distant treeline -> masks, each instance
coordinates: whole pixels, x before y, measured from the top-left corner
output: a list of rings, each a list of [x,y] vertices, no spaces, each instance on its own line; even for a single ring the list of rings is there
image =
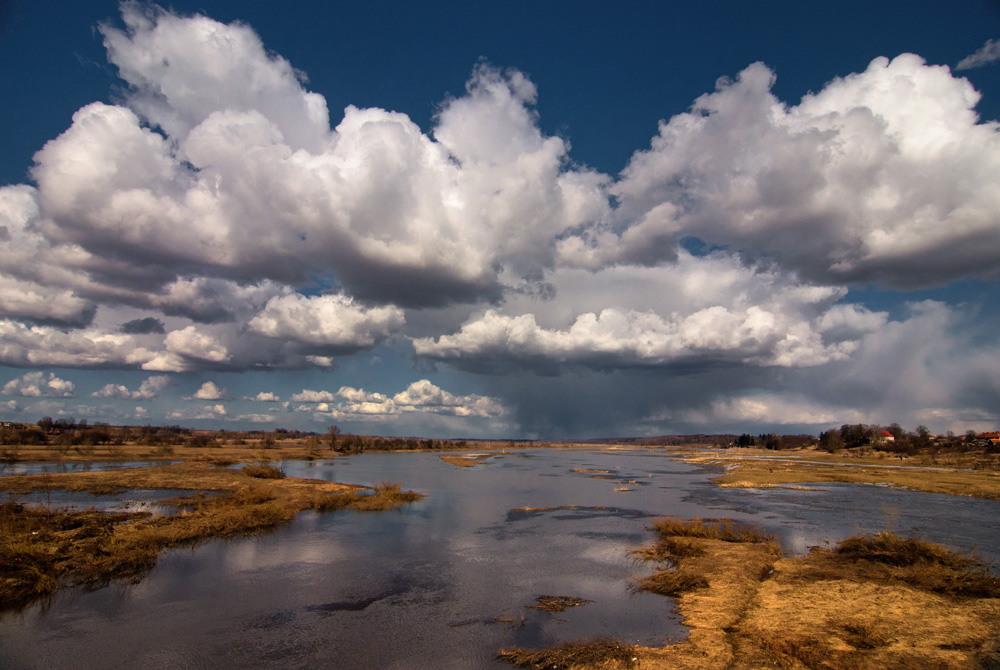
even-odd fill
[[[872,447],[888,452],[911,455],[922,452],[939,452],[943,451],[962,452],[985,450],[987,454],[1000,452],[1000,445],[987,438],[979,436],[975,431],[970,429],[960,436],[950,431],[943,436],[933,436],[925,425],[918,426],[915,431],[906,431],[896,422],[886,427],[863,424],[844,424],[838,429],[831,429],[822,433],[819,439],[819,448],[832,453],[844,449],[853,449],[861,447]]]
[[[675,446],[700,445],[724,448],[743,446],[757,446],[770,449],[795,449],[816,444],[817,438],[811,435],[779,435],[773,433],[754,436],[747,434],[740,435],[730,434],[704,434],[668,435],[649,437],[607,438],[581,441],[581,443],[608,444],[625,444],[641,446]]]

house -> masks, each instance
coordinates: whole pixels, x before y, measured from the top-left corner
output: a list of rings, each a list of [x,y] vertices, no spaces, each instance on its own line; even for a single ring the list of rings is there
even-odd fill
[[[875,442],[877,444],[891,444],[895,442],[895,438],[892,433],[886,430],[882,430],[876,437]]]
[[[976,437],[982,440],[987,440],[994,445],[1000,445],[1000,431],[991,431],[978,434]]]

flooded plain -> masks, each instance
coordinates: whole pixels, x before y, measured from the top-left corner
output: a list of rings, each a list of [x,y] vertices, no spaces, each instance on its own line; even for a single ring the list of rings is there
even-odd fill
[[[1000,502],[866,486],[824,483],[813,490],[716,488],[708,479],[718,472],[651,451],[524,450],[498,454],[465,469],[446,463],[431,453],[375,453],[322,461],[283,463],[287,475],[369,485],[391,480],[428,497],[401,510],[381,513],[301,513],[291,525],[267,535],[162,552],[157,568],[139,583],[91,591],[64,590],[50,604],[0,616],[0,667],[11,670],[26,668],[304,668],[510,668],[494,659],[503,646],[543,646],[572,639],[607,635],[642,645],[661,645],[684,637],[686,630],[667,597],[630,593],[628,581],[651,570],[632,561],[628,551],[653,540],[646,528],[652,516],[725,517],[754,522],[779,536],[788,554],[861,532],[893,531],[975,551],[994,562],[1000,559]],[[556,613],[528,608],[541,596],[565,596],[591,601]]]

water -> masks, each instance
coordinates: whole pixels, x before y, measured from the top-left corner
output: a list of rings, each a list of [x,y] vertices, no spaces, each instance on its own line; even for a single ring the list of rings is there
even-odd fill
[[[149,467],[172,464],[180,461],[162,460],[151,460],[147,461],[105,461],[83,462],[62,461],[57,462],[19,463],[0,463],[0,477],[6,476],[90,472],[95,472],[142,467]]]
[[[198,492],[181,489],[130,489],[121,493],[101,494],[92,494],[85,491],[68,491],[61,489],[9,495],[9,499],[25,504],[55,510],[81,511],[87,509],[95,509],[107,512],[147,512],[154,515],[167,515],[177,513],[177,508],[171,505],[162,504],[162,500],[182,496],[189,496]]]
[[[628,594],[628,579],[643,576],[651,569],[632,562],[627,551],[653,540],[645,529],[651,516],[728,517],[757,522],[780,536],[789,553],[856,533],[882,530],[890,521],[897,532],[916,534],[960,548],[975,547],[990,559],[1000,558],[999,503],[854,485],[822,485],[820,491],[717,489],[707,480],[714,472],[649,452],[532,450],[497,456],[471,468],[457,468],[428,453],[367,454],[325,462],[285,462],[287,475],[365,484],[396,480],[428,497],[395,513],[300,514],[292,525],[269,535],[164,552],[155,571],[137,585],[64,592],[47,608],[40,606],[0,617],[0,668],[302,668],[511,668],[494,660],[499,647],[540,645],[605,634],[644,644],[663,644],[686,635],[669,598]],[[595,602],[555,614],[526,609],[540,595],[574,596]],[[572,469],[607,470],[611,475],[576,472]]]

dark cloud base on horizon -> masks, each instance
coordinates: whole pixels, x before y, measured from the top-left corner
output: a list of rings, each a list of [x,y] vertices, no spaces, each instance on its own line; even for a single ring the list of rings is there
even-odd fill
[[[109,382],[90,396],[123,403],[103,410],[134,421],[151,418],[126,403],[163,400],[171,375],[203,378],[206,374],[333,370],[345,359],[396,355],[445,369],[462,393],[411,374],[372,391],[340,379],[320,402],[281,401],[271,387],[231,397],[199,389],[179,408],[159,410],[164,420],[275,422],[302,416],[319,425],[339,420],[393,432],[546,436],[728,430],[735,426],[806,428],[850,421],[921,423],[953,430],[999,422],[1000,366],[995,315],[943,301],[914,301],[900,318],[846,299],[852,288],[926,289],[968,279],[992,287],[1000,272],[1000,128],[974,112],[980,96],[969,82],[912,54],[876,59],[862,72],[839,76],[793,105],[774,97],[775,72],[760,62],[749,64],[668,120],[617,176],[574,164],[568,140],[541,132],[535,105],[540,92],[524,73],[481,63],[474,67],[463,94],[443,101],[429,133],[400,112],[349,106],[336,117],[291,63],[268,51],[252,28],[126,2],[120,26],[100,25],[109,61],[123,81],[120,103],[93,102],[77,111],[69,128],[37,151],[29,183],[0,187],[0,362],[16,373],[2,392],[15,397],[69,398],[74,384],[41,369],[147,371],[141,386]],[[11,399],[10,412],[60,406],[28,407]]]

